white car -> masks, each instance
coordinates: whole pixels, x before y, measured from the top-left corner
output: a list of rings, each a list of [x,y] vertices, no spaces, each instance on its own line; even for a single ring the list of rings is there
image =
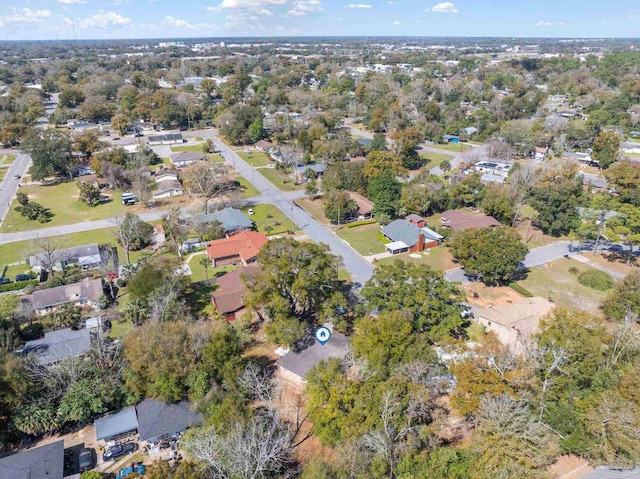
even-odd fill
[[[253,215],[255,214],[254,210],[250,208],[251,209],[247,209],[249,210],[247,211],[249,215]]]

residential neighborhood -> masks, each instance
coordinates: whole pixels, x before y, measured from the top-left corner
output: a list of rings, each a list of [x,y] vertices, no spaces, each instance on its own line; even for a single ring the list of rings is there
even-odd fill
[[[635,477],[640,466],[639,329],[640,154],[639,55],[633,39],[479,37],[342,37],[84,40],[89,25],[132,24],[115,12],[116,4],[106,23],[78,17],[79,40],[24,42],[8,39],[0,57],[0,376],[0,479],[197,478],[425,478],[442,479]],[[295,16],[301,22],[331,5],[288,1],[257,5],[254,14],[274,21]],[[65,9],[94,8],[89,2],[69,2],[48,13],[17,7],[0,19],[0,26],[16,23],[19,14],[63,18]],[[430,16],[457,15],[459,6],[446,2],[428,8]],[[243,20],[250,11],[224,3],[205,9],[223,16],[237,8]],[[352,4],[339,12],[368,14],[382,6]],[[168,16],[155,28],[184,28],[179,18]],[[194,34],[209,28],[194,22],[188,30]]]

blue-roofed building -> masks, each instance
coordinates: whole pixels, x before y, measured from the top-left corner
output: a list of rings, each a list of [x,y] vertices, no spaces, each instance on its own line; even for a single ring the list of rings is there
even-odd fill
[[[253,228],[254,224],[248,216],[238,209],[232,208],[225,208],[213,213],[196,215],[195,219],[202,223],[212,223],[215,221],[219,222],[227,235],[232,235],[241,231],[251,230]]]
[[[404,219],[399,219],[391,222],[382,229],[382,234],[392,242],[386,245],[387,250],[393,254],[397,254],[405,252],[420,252],[427,248],[437,247],[443,239],[443,236],[432,230],[426,227],[419,227],[412,221]]]
[[[469,136],[478,132],[478,129],[475,127],[468,127],[463,129],[465,135]]]
[[[460,137],[455,135],[444,135],[443,134],[442,139],[445,143],[459,143],[460,141]]]
[[[146,399],[136,406],[136,410],[138,425],[139,440],[150,443],[154,443],[183,432],[188,428],[202,424],[202,416],[193,410],[193,405],[186,401],[170,404],[152,399]]]
[[[36,340],[27,341],[23,349],[18,352],[26,356],[32,356],[38,365],[45,366],[57,363],[65,359],[82,356],[88,352],[91,348],[91,333],[89,329],[81,329],[76,331],[69,328],[59,330],[46,332],[44,338]]]
[[[94,425],[97,441],[102,440],[109,441],[125,437],[134,434],[138,429],[137,415],[135,407],[131,406],[114,413],[106,415],[94,421]]]

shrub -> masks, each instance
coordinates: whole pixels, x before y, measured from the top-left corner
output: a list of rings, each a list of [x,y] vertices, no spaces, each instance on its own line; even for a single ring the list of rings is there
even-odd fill
[[[579,269],[577,267],[573,266],[569,268],[568,271],[570,274],[575,275],[577,276],[579,273]]]
[[[0,285],[0,293],[12,291],[17,291],[25,288],[30,285],[37,285],[39,281],[35,280],[26,280],[28,281],[23,281],[11,283]]]
[[[529,298],[535,296],[530,291],[520,285],[516,283],[510,283],[509,286],[512,289],[523,296]]]
[[[581,285],[600,291],[605,291],[610,289],[614,287],[614,282],[610,275],[605,272],[598,270],[589,270],[582,273],[578,276],[578,280]]]
[[[346,228],[355,228],[355,227],[367,225],[376,223],[378,221],[375,219],[370,219],[366,220],[349,223]]]

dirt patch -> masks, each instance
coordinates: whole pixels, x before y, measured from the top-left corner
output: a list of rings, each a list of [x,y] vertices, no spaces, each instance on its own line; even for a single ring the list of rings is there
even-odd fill
[[[549,467],[549,473],[551,477],[561,479],[578,479],[588,472],[592,470],[587,461],[586,460],[574,455],[561,455],[554,464]]]
[[[626,264],[626,258],[620,258],[614,255],[605,253],[596,255],[592,250],[581,254],[594,262],[609,269],[625,275],[630,274],[638,270],[636,266]]]
[[[532,226],[530,219],[522,219],[516,228],[522,237],[524,242],[530,249],[548,245],[560,241],[570,239],[566,237],[560,237],[558,238],[546,235],[540,230]]]
[[[509,287],[490,287],[480,283],[470,283],[461,287],[467,292],[467,301],[472,304],[482,307],[497,306],[505,306],[511,304],[520,302],[522,300],[522,296]]]

